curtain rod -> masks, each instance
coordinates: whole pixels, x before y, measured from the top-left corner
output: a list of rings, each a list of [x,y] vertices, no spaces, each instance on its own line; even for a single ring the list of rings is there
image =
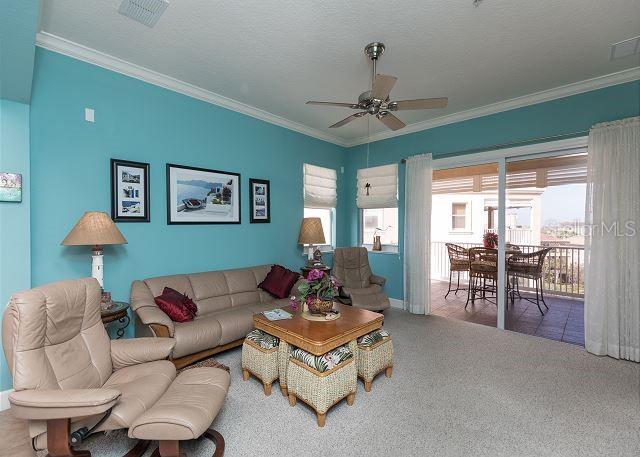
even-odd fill
[[[491,146],[462,150],[439,155],[434,158],[440,158],[460,155],[472,153],[486,152],[496,150],[504,149],[510,147],[542,142],[544,141],[553,140],[583,136],[589,133],[589,130],[585,130],[550,136],[541,137],[525,140],[503,143]],[[401,163],[406,163],[406,158],[401,159]]]

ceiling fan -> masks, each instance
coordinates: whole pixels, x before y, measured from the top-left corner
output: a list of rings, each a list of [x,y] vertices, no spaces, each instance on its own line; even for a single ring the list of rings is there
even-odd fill
[[[344,107],[355,109],[360,111],[328,127],[337,128],[347,124],[356,119],[368,115],[374,115],[391,130],[399,130],[406,125],[391,112],[397,111],[446,108],[448,101],[447,97],[394,101],[390,101],[389,95],[397,80],[394,76],[376,74],[376,63],[385,50],[385,45],[379,41],[368,44],[364,49],[364,53],[372,60],[372,82],[371,89],[360,94],[357,103],[345,103],[321,101],[307,101],[305,104]]]

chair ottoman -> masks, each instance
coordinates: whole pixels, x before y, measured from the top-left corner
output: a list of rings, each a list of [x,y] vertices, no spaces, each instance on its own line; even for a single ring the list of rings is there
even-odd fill
[[[358,339],[357,344],[357,367],[358,375],[364,382],[365,391],[370,393],[372,382],[376,375],[384,371],[386,377],[391,378],[393,367],[393,346],[392,341],[387,331],[380,329],[369,333]]]
[[[224,452],[224,440],[221,435],[210,427],[223,404],[227,395],[230,379],[229,373],[223,369],[207,367],[186,369],[178,375],[159,400],[147,411],[132,423],[128,433],[129,437],[144,440],[159,440],[159,456],[164,457],[177,457],[182,455],[179,449],[179,441],[196,439],[203,435],[212,440],[216,446],[214,457],[221,457]]]
[[[261,330],[255,329],[246,336],[242,349],[242,363],[243,379],[247,381],[251,373],[262,382],[265,395],[269,396],[271,393],[272,382],[279,378],[278,354],[279,338],[273,336]]]
[[[353,341],[347,345],[339,347],[321,356],[315,356],[298,348],[292,348],[290,355],[287,371],[287,385],[289,402],[291,406],[295,406],[298,398],[316,411],[318,426],[324,427],[328,409],[346,397],[348,405],[353,405],[357,388],[357,370],[355,361],[356,347],[357,342]]]

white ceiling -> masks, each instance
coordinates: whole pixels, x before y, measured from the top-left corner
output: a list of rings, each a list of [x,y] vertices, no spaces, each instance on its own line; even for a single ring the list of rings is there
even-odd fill
[[[372,41],[383,41],[388,48],[378,64],[378,72],[399,77],[391,99],[403,99],[449,96],[448,109],[401,112],[397,114],[407,125],[639,66],[638,55],[609,62],[609,45],[640,34],[640,0],[484,0],[475,8],[472,0],[370,0],[366,1],[322,0],[257,0],[231,1],[173,0],[154,28],[148,28],[117,13],[120,0],[46,0],[40,24],[43,31],[152,70],[331,135],[344,144],[367,135],[367,121],[361,118],[340,129],[327,129],[329,125],[351,114],[350,109],[305,106],[306,99],[352,102],[370,85],[370,67],[362,47]],[[371,134],[387,129],[376,120],[371,118]]]

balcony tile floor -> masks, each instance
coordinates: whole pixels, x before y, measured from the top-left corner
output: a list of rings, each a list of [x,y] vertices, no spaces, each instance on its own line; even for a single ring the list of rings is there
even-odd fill
[[[506,328],[513,331],[569,343],[584,346],[584,301],[579,299],[545,295],[545,300],[549,308],[542,317],[536,305],[525,300],[516,299],[514,307],[509,303],[506,318]],[[470,303],[465,311],[467,291],[459,291],[456,297],[452,291],[446,299],[444,297],[448,288],[448,282],[432,281],[431,286],[431,302],[432,314],[441,316],[496,327],[497,311],[496,305],[485,300],[476,299],[475,306]]]

